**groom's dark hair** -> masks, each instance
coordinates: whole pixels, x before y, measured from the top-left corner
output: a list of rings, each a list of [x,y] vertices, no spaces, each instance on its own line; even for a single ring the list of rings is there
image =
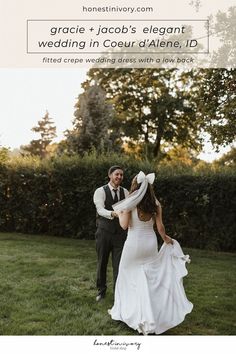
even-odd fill
[[[108,176],[116,170],[119,169],[123,171],[123,168],[122,167],[118,165],[113,165],[115,166],[111,166],[108,171]]]

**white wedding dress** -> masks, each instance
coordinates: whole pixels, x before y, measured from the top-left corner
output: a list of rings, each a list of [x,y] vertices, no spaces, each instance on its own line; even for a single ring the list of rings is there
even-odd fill
[[[181,323],[184,319],[186,314],[190,313],[193,307],[192,303],[188,301],[183,285],[183,277],[188,273],[185,265],[185,261],[190,262],[188,255],[184,255],[178,242],[175,239],[173,244],[163,244],[159,252],[157,249],[157,238],[153,228],[153,219],[146,222],[139,220],[137,213],[137,207],[131,213],[131,221],[126,242],[123,248],[115,290],[115,301],[112,309],[108,311],[112,319],[122,321],[132,328],[140,333],[146,334],[151,333],[160,334]]]

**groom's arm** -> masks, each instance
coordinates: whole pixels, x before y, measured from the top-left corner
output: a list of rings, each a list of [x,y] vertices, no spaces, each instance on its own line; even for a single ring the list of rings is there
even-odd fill
[[[108,219],[112,219],[114,218],[112,215],[112,211],[105,209],[105,192],[102,186],[95,191],[93,198],[93,201],[96,207],[97,212],[99,215]]]

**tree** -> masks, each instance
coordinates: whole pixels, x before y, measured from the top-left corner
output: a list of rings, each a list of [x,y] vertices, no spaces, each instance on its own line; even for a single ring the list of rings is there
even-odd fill
[[[69,152],[83,154],[90,151],[93,148],[99,151],[109,149],[115,141],[117,137],[116,130],[112,129],[112,125],[114,117],[114,112],[111,104],[106,102],[106,95],[103,89],[96,84],[95,84],[85,90],[83,94],[79,95],[78,100],[75,106],[76,109],[74,115],[75,117],[73,121],[73,129],[66,132],[67,140],[63,145],[69,147]]]
[[[40,139],[34,140],[31,141],[29,145],[24,146],[20,146],[24,153],[25,152],[32,155],[38,156],[42,159],[48,156],[49,154],[49,147],[51,143],[56,136],[56,128],[53,121],[52,122],[52,118],[49,117],[49,114],[47,110],[46,113],[44,117],[39,121],[38,120],[38,125],[32,128],[31,130],[35,132],[40,134]]]
[[[231,68],[235,67],[236,55],[235,40],[236,42],[236,29],[235,25],[236,17],[236,6],[232,6],[228,8],[227,12],[218,11],[216,15],[214,16],[211,15],[209,18],[210,22],[210,26],[212,30],[213,35],[217,37],[219,45],[219,49],[213,50],[211,57],[211,62],[210,67],[227,68]]]
[[[236,147],[232,147],[232,148],[229,152],[224,154],[221,158],[218,159],[213,162],[215,166],[221,166],[219,167],[226,166],[232,166],[236,167]]]
[[[1,147],[1,144],[0,147],[0,163],[3,163],[7,161],[9,157],[9,149],[5,147]]]
[[[203,69],[199,71],[199,78],[201,75],[201,80],[197,94],[197,101],[198,113],[205,122],[204,130],[209,133],[211,142],[216,149],[217,150],[221,145],[225,146],[231,144],[235,141],[236,133],[236,126],[235,122],[236,112],[236,69]]]
[[[117,120],[121,128],[121,138],[126,145],[131,144],[133,150],[136,146],[142,147],[149,157],[161,155],[161,146],[168,144],[170,148],[179,145],[200,152],[202,148],[204,139],[204,133],[209,133],[211,141],[216,150],[222,145],[229,145],[235,140],[236,132],[236,127],[234,119],[236,111],[236,69],[196,69],[189,71],[182,71],[175,69],[98,69],[89,70],[88,79],[82,86],[87,89],[95,79],[107,91],[107,97],[113,105],[117,115]]]
[[[202,5],[200,0],[191,0],[189,4],[190,5],[194,7],[196,11],[197,13]]]
[[[192,151],[179,145],[167,151],[163,156],[160,162],[160,165],[167,166],[181,165],[186,166],[192,166],[192,167],[197,164],[200,160],[197,158],[196,153],[195,151]]]
[[[144,146],[152,146],[153,157],[157,157],[160,152],[161,144],[167,142],[173,145],[177,144],[198,150],[201,148],[202,140],[199,132],[202,127],[202,120],[195,114],[196,110],[196,105],[191,95],[191,91],[195,84],[192,77],[193,73],[181,73],[176,69],[131,69],[90,69],[88,74],[89,78],[82,86],[87,90],[95,80],[107,93],[107,97],[114,106],[119,124],[121,127],[121,136],[124,142],[130,141],[138,144],[143,143]]]

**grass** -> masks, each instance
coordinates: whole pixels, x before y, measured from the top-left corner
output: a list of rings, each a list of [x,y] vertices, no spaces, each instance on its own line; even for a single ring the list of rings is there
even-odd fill
[[[69,239],[46,236],[0,233],[0,335],[137,335],[137,333],[121,322],[113,321],[107,313],[107,309],[111,307],[113,302],[111,265],[108,272],[109,290],[106,299],[99,303],[95,303],[96,291],[95,285],[96,271],[96,258],[94,241]],[[163,335],[236,335],[236,279],[235,275],[236,265],[236,255],[229,253],[219,253],[208,251],[192,249],[184,249],[184,252],[190,254],[192,261],[188,266],[189,274],[184,280],[185,289],[189,299],[194,305],[193,313],[187,315],[184,322],[178,326],[168,331]]]

